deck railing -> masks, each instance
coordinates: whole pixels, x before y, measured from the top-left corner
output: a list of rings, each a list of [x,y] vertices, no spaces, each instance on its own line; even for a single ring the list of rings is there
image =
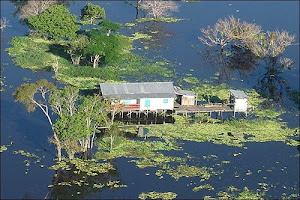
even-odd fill
[[[130,104],[128,105],[122,105],[121,108],[123,110],[139,110],[140,108],[140,104]]]

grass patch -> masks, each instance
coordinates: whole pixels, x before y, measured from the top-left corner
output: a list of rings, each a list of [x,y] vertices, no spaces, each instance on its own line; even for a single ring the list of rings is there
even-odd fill
[[[81,89],[94,89],[100,82],[120,82],[125,77],[133,77],[138,80],[143,80],[145,77],[151,79],[162,77],[163,78],[172,76],[171,71],[166,68],[164,62],[154,62],[149,59],[145,59],[137,55],[131,54],[125,59],[121,66],[102,66],[95,69],[90,66],[75,66],[71,63],[69,55],[65,51],[64,42],[60,41],[50,41],[39,38],[25,37],[14,37],[11,42],[13,47],[6,49],[10,56],[12,56],[15,63],[21,67],[30,69],[34,71],[41,70],[45,70],[52,71],[52,64],[55,58],[57,58],[60,67],[55,77],[58,80],[63,83],[70,84],[78,87]],[[149,37],[145,35],[136,35],[136,37]]]

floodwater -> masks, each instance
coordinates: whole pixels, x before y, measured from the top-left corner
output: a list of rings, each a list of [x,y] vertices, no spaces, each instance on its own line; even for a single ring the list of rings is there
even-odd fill
[[[177,181],[166,175],[162,180],[155,175],[155,168],[138,169],[134,162],[127,162],[133,159],[123,158],[115,159],[113,163],[117,171],[109,175],[108,179],[118,179],[129,187],[124,188],[108,189],[95,189],[86,185],[78,195],[78,187],[52,191],[52,198],[110,198],[137,198],[140,193],[153,191],[162,192],[170,191],[176,193],[178,198],[201,198],[208,194],[216,198],[216,192],[223,191],[230,185],[240,189],[246,186],[253,191],[261,187],[257,183],[268,183],[270,188],[265,197],[270,198],[280,198],[285,192],[287,195],[299,193],[299,150],[295,147],[290,147],[281,142],[251,143],[246,144],[247,149],[209,143],[202,143],[179,141],[184,151],[175,151],[165,152],[166,155],[183,156],[187,153],[194,157],[188,164],[192,165],[212,167],[217,168],[216,163],[226,160],[231,162],[221,167],[224,171],[221,175],[213,176],[206,182],[212,185],[215,189],[214,191],[202,190],[198,192],[192,192],[193,187],[203,184],[199,177],[191,178],[182,178]],[[4,50],[10,46],[9,41],[15,36],[20,36],[28,34],[28,27],[20,22],[18,16],[14,16],[16,8],[12,1],[1,1],[1,17],[5,17],[9,20],[11,27],[7,27],[1,34],[1,73],[5,85],[4,90],[1,94],[1,146],[13,143],[6,152],[1,153],[1,199],[21,199],[40,199],[45,197],[49,191],[48,185],[52,182],[55,172],[46,168],[54,164],[55,151],[54,146],[49,144],[47,138],[51,136],[51,130],[46,121],[43,114],[39,111],[28,113],[23,105],[14,102],[12,94],[18,86],[27,81],[32,82],[44,78],[53,81],[51,73],[44,71],[35,72],[15,66],[12,60]],[[211,2],[178,2],[180,6],[178,13],[174,13],[174,17],[186,19],[176,23],[157,23],[152,26],[159,31],[157,35],[159,42],[147,51],[149,58],[159,55],[176,64],[176,69],[179,75],[191,74],[201,80],[208,79],[215,76],[219,69],[203,61],[203,56],[198,52],[204,50],[205,46],[200,43],[197,38],[200,34],[200,29],[214,24],[218,18],[222,18],[232,15],[248,22],[254,22],[262,26],[264,30],[284,29],[297,36],[296,41],[299,41],[299,2],[274,1],[252,2],[223,1]],[[99,2],[93,1],[106,9],[107,17],[113,21],[124,23],[134,22],[136,16],[136,9],[126,2]],[[292,45],[284,52],[284,56],[294,60],[294,68],[283,72],[279,75],[285,79],[292,89],[299,91],[299,45]],[[239,89],[253,88],[261,75],[265,72],[263,67],[259,67],[249,73],[239,73],[233,70],[230,72],[232,77],[227,83]],[[298,117],[293,112],[298,109],[291,101],[280,102],[290,113],[282,117],[291,127],[299,126]],[[43,158],[37,164],[32,161],[30,166],[26,167],[24,163],[25,157],[13,154],[14,150],[22,150],[33,153]],[[78,15],[85,2],[69,1],[68,5],[71,13]],[[217,155],[219,159],[213,160],[204,160],[203,157],[212,154]],[[253,175],[245,175],[249,169]],[[143,55],[145,50],[141,51],[135,50]],[[242,153],[236,157],[232,155],[236,153]],[[144,15],[140,10],[139,17]],[[137,42],[136,46],[143,46]],[[147,32],[147,26],[144,31]]]

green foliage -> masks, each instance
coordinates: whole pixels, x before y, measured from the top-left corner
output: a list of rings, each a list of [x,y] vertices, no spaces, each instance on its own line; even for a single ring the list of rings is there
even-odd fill
[[[28,18],[28,21],[29,25],[37,31],[47,35],[48,37],[56,39],[62,37],[67,37],[71,38],[76,36],[76,31],[80,30],[80,26],[76,25],[76,16],[70,14],[69,10],[62,5],[55,5],[53,6],[52,6],[41,14],[39,15]]]
[[[70,54],[73,54],[78,56],[83,54],[84,52],[83,53],[84,48],[88,45],[89,41],[87,36],[85,35],[79,34],[75,37],[70,39],[68,42],[67,52]]]
[[[70,116],[66,116],[57,120],[54,125],[55,131],[59,136],[59,138],[63,141],[70,140],[68,139],[76,140],[84,138],[89,138],[92,133],[93,130],[88,127],[87,126],[84,116],[81,114],[77,114]]]
[[[122,35],[112,35],[108,36],[100,31],[96,30],[92,30],[90,36],[91,41],[90,42],[88,46],[86,47],[85,52],[86,54],[95,55],[99,55],[100,57],[104,57],[104,60],[107,65],[116,65],[120,63],[126,56],[126,54],[129,54],[132,47],[132,42],[130,38]]]
[[[92,24],[95,23],[95,20],[104,19],[106,18],[105,9],[100,7],[99,5],[95,5],[91,3],[87,3],[85,7],[81,9],[81,20],[85,21],[89,21],[91,25]]]
[[[144,200],[148,198],[153,199],[160,199],[164,200],[175,199],[177,196],[178,195],[172,192],[158,193],[160,192],[151,191],[153,192],[149,192],[145,193],[144,192],[140,194],[138,198]]]
[[[107,19],[103,20],[99,23],[101,29],[105,29],[105,30],[114,32],[121,28],[122,26],[121,24],[117,23],[115,23]]]
[[[189,78],[184,78],[183,81],[186,81],[184,82],[188,83],[192,85],[195,85],[199,83],[199,80],[195,77],[187,77]]]
[[[200,84],[202,85],[193,88],[193,93],[194,91],[198,98],[198,100],[202,101],[215,102],[225,102],[230,96],[229,88],[226,84],[222,84],[215,86],[213,86],[209,84]]]
[[[35,94],[39,92],[39,89],[41,89],[48,92],[53,90],[56,88],[53,84],[49,82],[45,79],[41,79],[35,83],[25,83],[23,84],[19,87],[17,89],[13,94],[15,98],[15,101],[18,102],[23,103],[28,111],[29,112],[31,112],[35,111],[36,107],[38,106],[36,102],[38,101],[35,98]]]

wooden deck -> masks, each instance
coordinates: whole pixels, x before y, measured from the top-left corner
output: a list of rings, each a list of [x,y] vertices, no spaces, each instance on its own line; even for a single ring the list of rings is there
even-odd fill
[[[197,113],[203,113],[220,112],[233,112],[233,109],[226,105],[219,104],[211,105],[198,105],[184,106],[180,105],[177,103],[175,103],[174,108],[174,113],[177,114]]]

